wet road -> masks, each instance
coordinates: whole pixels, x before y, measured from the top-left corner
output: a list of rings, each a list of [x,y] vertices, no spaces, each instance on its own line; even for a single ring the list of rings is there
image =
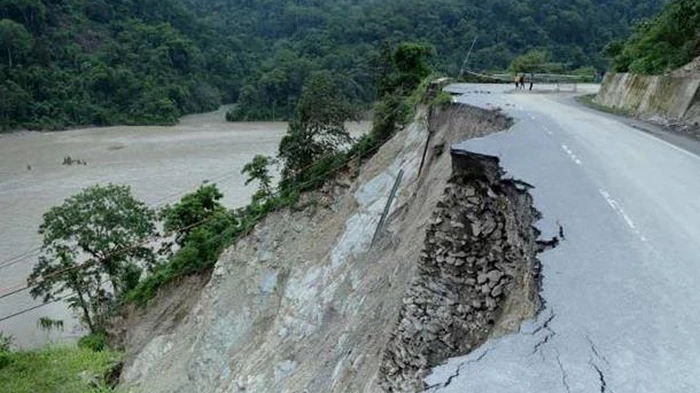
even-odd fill
[[[517,120],[510,131],[460,144],[459,148],[499,156],[508,174],[534,185],[533,195],[537,207],[545,217],[539,225],[547,237],[555,234],[557,221],[563,225],[567,239],[559,247],[540,256],[543,266],[543,297],[547,305],[536,321],[525,324],[519,333],[490,341],[468,356],[451,360],[447,365],[436,368],[426,380],[434,392],[449,393],[488,392],[492,393],[575,392],[687,392],[700,390],[700,333],[700,293],[697,289],[700,282],[700,158],[692,151],[699,151],[697,142],[672,137],[661,139],[629,126],[627,121],[579,107],[566,94],[503,94],[504,88],[455,84],[451,90],[465,93],[458,101],[485,107],[499,106]]]

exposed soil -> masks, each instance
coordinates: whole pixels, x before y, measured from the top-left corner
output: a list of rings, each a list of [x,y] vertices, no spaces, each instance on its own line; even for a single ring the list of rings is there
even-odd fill
[[[222,255],[208,283],[200,290],[195,280],[189,292],[165,294],[150,310],[132,313],[127,320],[124,344],[128,354],[120,385],[128,391],[169,392],[175,391],[218,392],[347,392],[414,391],[422,387],[410,373],[421,372],[449,356],[465,353],[491,334],[513,330],[537,308],[536,286],[535,235],[530,226],[536,215],[531,209],[528,193],[516,182],[503,180],[493,158],[457,160],[455,168],[448,146],[466,139],[487,135],[506,128],[511,122],[498,112],[456,105],[434,110],[419,109],[415,122],[386,143],[373,158],[363,165],[355,182],[341,181],[328,185],[324,191],[307,196],[308,207],[300,211],[285,211],[272,214],[251,233]],[[373,246],[371,240],[393,184],[400,169],[405,173],[385,226]],[[421,318],[422,325],[439,327],[434,340],[427,332],[402,336],[400,321]],[[422,313],[410,311],[404,299],[429,297]],[[406,367],[391,365],[390,359],[398,359],[404,340],[419,349],[400,356]],[[463,263],[446,258],[459,247],[466,254]],[[446,340],[443,331],[454,329],[453,337]],[[429,345],[421,345],[418,337],[429,338]],[[450,226],[452,221],[463,223],[464,228]],[[471,223],[479,225],[479,234],[475,233]],[[444,310],[452,316],[440,317]]]

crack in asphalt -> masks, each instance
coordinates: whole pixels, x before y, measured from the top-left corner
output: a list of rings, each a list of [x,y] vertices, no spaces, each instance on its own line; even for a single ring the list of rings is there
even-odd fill
[[[480,355],[475,359],[463,362],[458,365],[454,373],[448,377],[446,381],[441,384],[437,384],[427,387],[428,388],[425,390],[436,389],[431,391],[435,392],[450,385],[453,381],[456,378],[460,375],[462,368],[471,364],[476,363],[480,361],[491,351],[487,349]]]
[[[568,384],[567,378],[568,378],[567,374],[560,359],[560,355],[557,350],[557,355],[556,359],[560,369],[562,376],[562,383],[568,393],[571,393],[570,387]]]
[[[541,331],[546,329],[550,331],[550,332],[553,331],[549,328],[549,324],[556,318],[556,315],[553,309],[552,309],[550,313],[550,315],[547,320],[545,320],[543,324],[536,328],[531,334],[531,335],[535,335]]]
[[[603,372],[593,361],[589,361],[590,364],[598,374],[599,375],[600,383],[600,392],[602,393],[606,393],[607,391],[607,384],[604,373]]]
[[[556,317],[556,313],[552,309],[550,315],[543,324],[535,329],[531,334],[533,336],[544,330],[549,332],[539,341],[535,345],[531,354],[532,356],[540,351],[543,361],[545,360],[544,354],[541,352],[541,348],[548,343],[550,339],[556,336],[556,332],[550,328],[550,324]]]
[[[591,350],[595,357],[601,360],[609,366],[610,365],[606,357],[601,355],[600,355],[595,344],[588,334],[587,336],[586,334],[586,338],[590,345]]]

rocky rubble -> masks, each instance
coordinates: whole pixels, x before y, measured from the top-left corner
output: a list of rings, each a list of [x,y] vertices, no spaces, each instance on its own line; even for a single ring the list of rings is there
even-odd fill
[[[445,190],[427,230],[424,248],[419,257],[418,273],[404,299],[397,328],[385,351],[380,371],[382,388],[388,392],[414,392],[424,390],[423,378],[426,371],[450,357],[469,353],[486,340],[507,313],[515,312],[508,304],[511,296],[528,297],[531,310],[521,314],[531,314],[539,306],[538,285],[539,263],[535,257],[537,232],[532,225],[539,215],[531,206],[531,197],[521,183],[502,179],[497,159],[464,152],[453,152],[453,176]]]

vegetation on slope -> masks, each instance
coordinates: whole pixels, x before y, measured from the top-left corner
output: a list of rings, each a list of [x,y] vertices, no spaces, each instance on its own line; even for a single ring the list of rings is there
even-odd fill
[[[0,391],[16,393],[97,393],[111,391],[110,382],[112,372],[119,362],[119,354],[107,350],[98,352],[87,348],[52,347],[37,350],[25,351],[11,351],[7,342],[0,334]]]
[[[249,206],[231,211],[224,209],[218,202],[221,196],[213,185],[204,186],[194,193],[186,196],[175,206],[165,208],[163,214],[165,231],[173,232],[180,248],[159,265],[125,296],[125,301],[144,304],[153,298],[159,289],[183,276],[208,272],[213,268],[223,250],[248,233],[271,212],[285,208],[296,208],[301,193],[318,189],[352,163],[356,165],[367,159],[404,124],[408,121],[409,105],[418,104],[410,98],[424,93],[428,82],[420,82],[432,72],[426,63],[428,47],[413,43],[405,43],[385,52],[383,73],[379,77],[381,98],[375,110],[375,118],[372,131],[352,144],[348,144],[351,139],[344,124],[353,117],[349,104],[334,88],[331,77],[324,73],[316,74],[308,80],[303,90],[294,119],[290,123],[287,134],[281,142],[277,159],[257,155],[242,171],[247,177],[246,184],[254,182],[259,186]],[[282,166],[282,179],[275,190],[271,184],[270,167],[278,163]],[[417,90],[422,92],[409,94]]]
[[[700,3],[696,0],[671,0],[659,15],[652,19],[641,23],[635,26],[633,33],[626,41],[613,41],[606,48],[605,52],[611,59],[613,70],[620,72],[629,72],[645,74],[662,74],[676,69],[688,63],[700,54]]]
[[[480,2],[411,0],[302,2],[287,0],[137,0],[0,0],[0,129],[59,129],[78,125],[145,124],[173,124],[181,114],[211,110],[222,101],[239,103],[229,115],[231,120],[292,119],[306,78],[320,71],[328,71],[345,97],[354,105],[367,105],[376,98],[375,77],[381,54],[374,49],[383,41],[420,41],[432,45],[435,51],[433,66],[444,73],[457,74],[474,37],[479,37],[469,67],[480,69],[505,69],[514,56],[536,48],[550,48],[553,61],[570,64],[573,69],[584,65],[603,66],[599,52],[606,42],[626,34],[630,22],[655,12],[663,0],[630,1],[626,0],[580,0],[574,3],[562,0],[488,0]]]
[[[348,101],[336,88],[327,72],[311,75],[303,89],[294,118],[280,145],[277,159],[258,156],[243,168],[248,183],[257,182],[258,188],[249,206],[229,211],[219,202],[223,196],[215,185],[204,185],[175,204],[156,212],[134,198],[128,186],[98,185],[86,189],[46,212],[39,232],[43,237],[41,256],[28,280],[33,297],[49,301],[67,301],[91,333],[79,343],[95,350],[104,350],[109,320],[126,303],[144,304],[154,297],[159,289],[183,276],[210,273],[223,250],[250,231],[270,212],[284,208],[296,207],[301,193],[319,188],[352,163],[357,165],[368,158],[408,120],[409,106],[418,94],[411,94],[431,72],[426,62],[429,48],[418,44],[406,43],[386,51],[380,76],[381,94],[373,131],[354,142],[344,126],[355,115]],[[270,167],[277,163],[282,166],[282,178],[277,187],[273,187]],[[46,320],[46,327],[63,326],[61,322]],[[162,228],[163,233],[157,233],[155,228]]]

